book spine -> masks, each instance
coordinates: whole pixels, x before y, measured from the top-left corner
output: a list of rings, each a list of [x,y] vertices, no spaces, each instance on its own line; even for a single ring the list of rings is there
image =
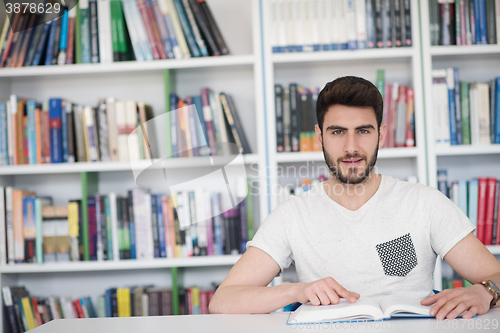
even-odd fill
[[[412,32],[411,11],[411,0],[402,0],[403,7],[402,8],[404,20],[403,26],[404,34],[403,36],[404,46],[412,46],[412,40],[413,40],[412,36]]]
[[[471,145],[470,120],[470,116],[469,93],[469,84],[465,81],[461,81],[460,84],[461,107],[462,133],[462,145]]]
[[[490,108],[490,140],[491,144],[495,144],[495,127],[496,119],[495,121],[496,115],[496,102],[495,100],[497,96],[496,95],[496,87],[497,79],[492,79],[489,84],[490,88],[489,90],[490,102],[489,104]]]
[[[163,47],[166,54],[166,58],[170,59],[175,58],[168,29],[163,15],[160,8],[158,0],[151,0],[151,3],[156,22],[157,27],[163,43]]]
[[[205,41],[202,37],[196,21],[191,7],[189,4],[189,0],[182,0],[182,2],[186,15],[188,21],[187,21],[191,29],[193,36],[193,37],[201,55],[202,56],[208,56],[208,50]]]
[[[188,20],[186,12],[181,0],[173,0],[174,5],[177,12],[182,29],[192,57],[200,57],[201,55],[197,44],[196,44],[194,35]]]
[[[97,236],[98,238],[97,231],[97,214],[96,207],[97,209],[96,197],[88,197],[87,201],[88,217],[88,239],[89,237],[88,244],[89,244],[88,249],[88,256],[90,261],[97,261],[97,245],[98,241]]]
[[[496,202],[495,198],[496,182],[497,182],[495,178],[488,178],[486,185],[486,200],[485,198],[486,204],[485,221],[484,225],[483,236],[484,241],[483,242],[484,245],[492,245],[493,228],[494,216],[495,202]]]
[[[68,161],[68,129],[67,114],[66,110],[69,104],[70,109],[71,107],[71,103],[63,100],[61,103],[61,129],[62,151],[62,162],[67,163]]]
[[[458,145],[457,136],[457,118],[456,114],[455,93],[455,85],[454,72],[453,68],[447,68],[447,76],[448,98],[449,114],[450,136],[450,145]]]
[[[415,145],[415,141],[414,110],[414,92],[413,88],[408,88],[407,93],[407,98],[406,129],[406,141],[405,143],[406,147],[414,147]]]
[[[66,63],[67,53],[66,53],[68,45],[68,30],[69,18],[68,11],[66,8],[63,12],[63,14],[61,24],[61,31],[59,43],[59,53],[57,59],[57,63],[58,65],[62,65]]]
[[[211,32],[207,21],[198,2],[195,0],[189,0],[189,3],[194,16],[199,27],[200,31],[204,38],[207,43],[209,55],[217,56],[221,54],[221,53],[217,45],[214,37]]]
[[[478,8],[477,6],[479,16],[477,15],[479,23],[479,32],[480,32],[479,36],[479,40],[477,44],[488,44],[487,34],[487,30],[486,5],[486,0],[477,0],[478,4]]]
[[[457,143],[458,145],[462,145],[463,139],[462,129],[461,108],[460,88],[459,73],[458,68],[454,67],[456,68],[453,68],[454,74],[454,95],[455,105],[456,127],[456,135]]]
[[[75,6],[69,10],[68,27],[67,52],[66,50],[66,64],[71,64],[76,63],[75,59],[76,45],[76,19],[77,7]]]
[[[6,221],[5,188],[2,186],[0,186],[0,265],[6,265],[8,261],[7,260],[7,243],[6,226],[7,228]]]
[[[277,152],[284,152],[284,145],[283,112],[283,88],[280,84],[275,84],[275,101],[276,123],[276,136]]]
[[[90,62],[93,63],[100,63],[100,55],[101,51],[99,48],[99,34],[98,19],[98,15],[97,0],[88,0],[89,23],[90,51],[90,57],[91,55]]]
[[[9,138],[8,131],[8,118],[9,116],[7,108],[7,102],[0,102],[0,166],[9,165],[9,145],[8,136]]]
[[[158,29],[158,25],[155,18],[154,9],[152,5],[151,0],[144,0],[146,1],[146,5],[147,11],[149,18],[149,22],[151,25],[153,33],[160,56],[161,59],[166,59],[168,58],[163,43],[162,38]]]
[[[477,238],[485,245],[485,226],[486,220],[487,198],[487,178],[478,178],[478,188],[479,194],[478,201],[477,234]]]
[[[500,187],[500,180],[496,180],[496,185],[494,190],[495,196],[493,200],[494,200],[493,206],[494,205],[493,223],[492,230],[492,245],[498,245],[497,239],[496,235],[498,234],[498,219],[499,207]]]
[[[31,63],[31,66],[38,66],[40,63],[42,56],[46,44],[48,39],[51,26],[51,22],[46,22],[43,26],[42,30],[36,49],[33,59]]]
[[[49,111],[50,133],[50,141],[51,145],[50,150],[50,163],[59,163],[63,162],[62,141],[62,120],[61,99],[57,98],[53,98],[49,100]]]
[[[218,26],[206,1],[204,0],[197,0],[204,13],[209,26],[221,53],[223,55],[229,54],[229,50],[224,39]]]
[[[299,101],[300,101],[298,94],[298,85],[294,83],[289,85],[290,95],[290,101],[291,123],[291,144],[293,152],[300,151],[300,137],[299,139],[300,131],[300,125],[299,121],[300,113],[300,105]]]
[[[81,43],[81,63],[91,63],[91,46],[90,25],[89,4],[89,0],[79,0],[80,12],[80,21]]]
[[[157,46],[157,41],[155,37],[154,32],[150,18],[147,8],[145,0],[136,0],[138,9],[143,22],[149,43],[151,47],[153,58],[156,60],[161,59],[158,44]]]
[[[494,142],[497,144],[500,144],[500,77],[496,77],[496,90],[490,93],[495,94],[495,116],[496,120],[495,125],[495,138]],[[500,2],[497,7],[497,8],[500,7]],[[500,25],[500,19],[498,24]]]
[[[33,100],[28,100],[27,104],[28,130],[28,138],[29,164],[37,164],[36,155],[36,127],[35,118],[36,102]]]

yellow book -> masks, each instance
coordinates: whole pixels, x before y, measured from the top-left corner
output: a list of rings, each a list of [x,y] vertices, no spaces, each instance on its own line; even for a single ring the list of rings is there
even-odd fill
[[[30,300],[29,297],[23,297],[21,300],[24,313],[28,327],[29,331],[30,330],[37,327],[36,326],[34,318]]]
[[[130,317],[131,315],[130,291],[128,288],[127,288],[118,288],[117,291],[117,297],[118,313],[118,317]]]
[[[70,202],[67,207],[68,211],[69,234],[70,240],[70,257],[71,261],[79,261],[80,257],[79,250],[78,235],[79,237],[79,223],[78,202]]]
[[[83,132],[84,140],[85,151],[86,151],[87,162],[91,162],[90,151],[89,137],[88,132],[87,113],[87,108],[89,107],[84,107],[83,111],[82,112]]]
[[[192,287],[191,289],[192,303],[193,307],[199,307],[200,299],[200,289],[197,287]]]

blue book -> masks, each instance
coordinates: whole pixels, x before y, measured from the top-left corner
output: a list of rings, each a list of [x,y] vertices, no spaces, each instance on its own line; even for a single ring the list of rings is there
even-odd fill
[[[166,257],[166,251],[165,228],[165,224],[163,216],[162,197],[161,193],[156,195],[152,195],[151,198],[152,204],[154,203],[156,205],[157,221],[158,226],[159,250],[159,257],[164,258]]]
[[[112,235],[113,231],[112,232],[111,213],[110,200],[109,196],[105,196],[104,201],[105,208],[106,224],[106,232],[107,254],[107,259],[110,260],[114,260],[113,241]]]
[[[38,43],[42,34],[43,30],[46,25],[39,22],[39,26],[38,24],[34,29],[33,36],[29,46],[27,55],[24,63],[23,66],[29,66],[32,64],[34,57],[36,53]]]
[[[21,297],[19,297],[17,301],[19,306],[19,310],[21,317],[21,321],[24,327],[27,328],[28,326],[24,309],[22,303]],[[21,331],[23,331],[22,329]]]
[[[62,142],[62,161],[65,163],[69,162],[68,161],[68,127],[67,120],[66,105],[70,102],[64,101],[62,101],[61,106],[61,124],[62,138],[61,136]]]
[[[116,288],[110,288],[105,291],[105,311],[106,317],[113,317],[112,302],[112,298],[113,292],[116,293]]]
[[[478,205],[478,196],[479,184],[478,179],[471,179],[468,183],[468,216],[471,222],[477,227]],[[477,235],[477,230],[473,233]]]
[[[210,154],[209,143],[205,120],[203,112],[203,108],[202,99],[200,95],[192,96],[192,100],[196,108],[200,122],[201,127],[201,131],[198,131],[198,142],[200,146],[205,146],[209,148],[207,150],[203,149],[199,149],[200,156],[209,156]]]
[[[27,110],[28,128],[28,152],[29,164],[37,164],[37,148],[36,143],[37,145],[36,138],[36,109],[37,105],[36,101],[32,100],[28,100],[26,106]]]
[[[479,20],[479,33],[478,35],[478,30],[476,30],[476,36],[480,36],[479,37],[477,44],[488,44],[487,41],[487,36],[486,15],[486,9],[485,0],[475,0],[475,2],[478,2],[478,11],[476,11],[476,20]]]
[[[81,301],[81,305],[84,305],[87,309],[87,313],[88,311],[89,318],[97,318],[96,312],[90,297],[86,297],[79,300]]]
[[[213,214],[214,240],[214,255],[224,255],[223,248],[223,239],[222,234],[223,236],[222,225],[222,219],[220,197],[220,193],[215,193],[215,191],[212,195],[212,210]]]
[[[66,51],[67,47],[68,31],[68,21],[69,19],[68,14],[68,10],[64,9],[62,17],[61,28],[60,40],[59,47],[59,53],[58,64],[62,64],[61,65],[66,63]]]
[[[447,170],[438,170],[437,173],[438,190],[446,196],[448,197],[447,172]]]
[[[172,111],[170,112],[171,118],[171,124],[172,146],[172,156],[176,158],[179,152],[178,149],[177,123],[177,112],[176,112],[179,99],[177,95],[173,94],[171,94],[170,101],[171,109]]]
[[[0,100],[0,166],[9,165],[8,150],[8,140],[7,119],[8,119],[6,102]]]
[[[200,57],[201,55],[197,45],[190,25],[184,8],[180,0],[173,0],[178,14],[180,23],[186,39],[192,57]]]
[[[497,81],[498,80],[494,79],[490,81],[490,141],[492,144],[495,143],[495,138],[496,134],[495,132],[496,114],[496,89]]]
[[[176,38],[175,33],[171,19],[169,13],[166,13],[162,15],[164,20],[165,25],[167,30],[170,41],[170,42],[175,58],[182,58],[182,54]],[[158,0],[154,0],[152,1],[156,1]]]
[[[50,22],[45,22],[47,23],[43,24],[43,28],[37,45],[35,54],[31,63],[31,66],[37,66],[39,65],[44,51],[47,43],[50,30],[52,23]]]
[[[461,109],[460,92],[459,71],[457,67],[453,67],[454,73],[454,92],[455,104],[456,126],[456,133],[457,143],[458,145],[462,145],[462,128]]]
[[[454,72],[452,68],[447,68],[447,76],[446,78],[448,90],[449,121],[450,129],[450,145],[457,145],[457,123],[455,97],[455,84],[453,76],[454,76]]]
[[[491,93],[495,93],[496,96],[495,101],[495,107],[496,107],[495,111],[496,115],[495,120],[496,118],[495,127],[495,138],[494,142],[497,144],[500,144],[500,77],[496,77],[496,91]]]
[[[54,48],[55,39],[56,37],[57,25],[59,17],[51,21],[51,23],[49,35],[46,52],[44,65],[48,66],[52,65],[52,61]]]
[[[63,159],[62,150],[62,116],[61,103],[63,101],[59,98],[50,98],[49,101],[49,119],[50,127],[49,131],[50,143],[50,149],[51,163],[62,163]]]

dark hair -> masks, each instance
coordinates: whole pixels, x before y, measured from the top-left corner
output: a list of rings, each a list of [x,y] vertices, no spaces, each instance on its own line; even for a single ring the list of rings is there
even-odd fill
[[[379,130],[381,125],[383,116],[383,99],[377,87],[370,82],[362,78],[353,76],[344,76],[337,79],[326,84],[318,96],[316,107],[316,116],[321,132],[322,130],[325,115],[329,107],[337,104],[345,106],[364,107],[373,107],[376,117],[378,128]]]

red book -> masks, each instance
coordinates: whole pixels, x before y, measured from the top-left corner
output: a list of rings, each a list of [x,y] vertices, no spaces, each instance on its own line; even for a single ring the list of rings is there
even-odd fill
[[[414,117],[414,92],[413,88],[408,88],[407,93],[407,103],[406,126],[406,147],[414,147],[415,145],[415,140]]]
[[[208,291],[206,291],[200,290],[200,314],[208,314],[208,303],[209,305],[208,296],[209,298]]]
[[[461,280],[455,280],[453,283],[453,288],[459,288],[463,287],[463,281]]]
[[[215,133],[215,129],[214,127],[212,113],[210,105],[209,98],[210,90],[207,88],[201,88],[201,94],[203,107],[203,111],[207,133],[209,144],[211,151],[211,155],[213,156],[217,155],[217,143]]]
[[[497,210],[496,219],[495,241],[495,245],[500,245],[500,181],[499,179],[497,183],[496,206]]]
[[[145,0],[136,0],[145,28],[147,35],[151,48],[153,54],[153,58],[156,60],[161,59],[159,50],[155,36],[153,27],[150,21],[150,17],[148,9]]]
[[[188,287],[187,292],[188,305],[189,313],[187,314],[192,315],[193,313],[193,308],[192,293],[192,289]]]
[[[41,326],[43,323],[38,307],[38,303],[36,298],[34,297],[32,297],[32,303],[35,316],[36,322],[37,322],[37,326]]]
[[[72,304],[74,308],[75,310],[76,308],[76,313],[78,314],[78,318],[85,318],[85,316],[83,312],[83,310],[80,303],[79,299],[77,299],[73,301]]]
[[[74,62],[74,57],[75,35],[75,17],[72,17],[72,14],[69,14],[68,24],[68,28],[67,45],[66,64],[73,64]]]
[[[41,116],[42,122],[42,163],[50,163],[50,129],[49,114],[48,110],[42,110],[42,118]]]
[[[478,190],[479,194],[478,201],[478,206],[477,229],[477,237],[483,244],[485,243],[484,232],[485,225],[486,221],[486,214],[487,192],[487,178],[479,178],[478,181],[479,185]]]
[[[28,133],[28,122],[27,115],[23,116],[23,133],[24,153],[24,164],[29,164],[29,152]]]
[[[485,225],[484,230],[484,245],[492,245],[494,214],[495,202],[496,178],[487,178],[486,203]]]

